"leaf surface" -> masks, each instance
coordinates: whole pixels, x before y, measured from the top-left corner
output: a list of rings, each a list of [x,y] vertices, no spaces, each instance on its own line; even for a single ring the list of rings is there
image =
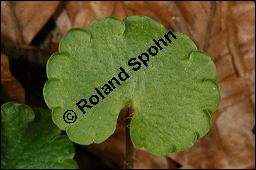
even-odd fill
[[[60,135],[61,131],[52,121],[49,112],[44,109],[40,108],[33,110],[25,104],[21,104],[13,102],[9,102],[2,105],[1,110],[1,168],[4,169],[50,169],[77,168],[77,164],[73,159],[75,150],[72,142],[66,136]]]
[[[98,19],[92,22],[85,30],[76,28],[67,32],[62,39],[59,46],[59,52],[53,54],[47,64],[47,72],[48,80],[44,88],[44,98],[49,108],[53,110],[53,120],[61,129],[66,130],[70,139],[76,143],[83,144],[99,143],[105,140],[114,132],[118,115],[121,109],[129,104],[135,109],[130,128],[131,138],[136,147],[144,147],[148,152],[158,155],[165,155],[170,152],[176,152],[184,150],[192,146],[197,139],[205,135],[210,128],[211,124],[210,114],[216,110],[219,104],[220,98],[219,88],[216,82],[217,72],[214,63],[208,55],[198,50],[196,46],[190,38],[183,34],[175,32],[176,40],[170,34],[171,43],[164,37],[166,31],[163,25],[145,16],[132,16],[121,20],[111,17]],[[73,110],[78,119],[73,123],[66,123],[62,117],[67,110]],[[107,96],[104,92],[106,85],[114,76],[119,81],[120,85],[113,81],[115,86]],[[151,52],[156,55],[149,55],[148,61],[143,64],[139,57],[143,52],[149,54],[149,49],[152,45],[156,47],[158,52],[151,48]],[[86,115],[76,105],[81,99],[85,99],[92,108],[84,108]],[[168,42],[167,46],[161,44],[162,50],[155,43],[153,39],[157,40],[161,38]],[[140,66],[129,66],[128,63],[132,57],[136,62],[140,62]],[[94,105],[89,102],[91,95],[98,95],[98,101],[94,96],[91,103],[98,103]],[[95,88],[100,90],[104,98],[96,93]],[[147,57],[142,56],[142,61]]]

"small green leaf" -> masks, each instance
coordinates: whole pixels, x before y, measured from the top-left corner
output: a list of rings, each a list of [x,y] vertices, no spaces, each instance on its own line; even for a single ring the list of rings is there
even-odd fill
[[[119,111],[130,103],[135,111],[131,122],[130,131],[133,144],[137,147],[144,147],[148,152],[158,155],[165,155],[170,152],[177,152],[187,149],[193,145],[195,141],[205,135],[210,128],[211,124],[210,114],[216,110],[220,101],[220,95],[219,88],[216,82],[217,76],[216,66],[207,54],[197,50],[196,46],[190,38],[181,33],[175,33],[176,39],[168,33],[171,42],[165,37],[166,31],[163,25],[145,16],[132,16],[121,20],[111,17],[98,19],[92,22],[86,29],[72,29],[65,34],[60,43],[58,52],[52,55],[47,64],[47,73],[48,79],[44,88],[44,98],[49,108],[53,110],[53,120],[61,129],[66,130],[70,139],[76,143],[83,144],[99,143],[104,141],[114,132]],[[164,45],[160,40],[160,47],[153,40],[158,41],[161,37],[168,44]],[[85,113],[76,104],[83,106],[85,99],[89,106],[83,107]],[[69,114],[69,119],[76,118],[74,122],[66,122]],[[145,55],[140,54],[148,53],[148,62]],[[79,103],[82,98],[84,101]]]
[[[50,169],[77,168],[77,163],[73,159],[75,150],[73,143],[69,140],[67,136],[60,135],[61,131],[52,121],[49,113],[47,110],[40,108],[33,110],[25,104],[20,104],[13,102],[9,102],[1,105],[1,169]]]

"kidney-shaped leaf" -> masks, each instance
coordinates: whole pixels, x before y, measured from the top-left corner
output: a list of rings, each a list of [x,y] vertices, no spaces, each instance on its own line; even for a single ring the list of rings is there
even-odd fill
[[[47,110],[40,108],[33,110],[25,104],[21,104],[13,102],[9,102],[1,105],[1,169],[50,169],[77,168],[77,163],[73,159],[75,150],[73,143],[69,140],[67,136],[59,135],[61,131],[52,121],[49,113]]]
[[[70,139],[76,143],[83,144],[99,143],[105,140],[115,131],[118,115],[121,109],[129,104],[134,108],[134,114],[130,127],[130,133],[133,144],[137,147],[144,147],[148,152],[158,155],[165,155],[170,152],[182,151],[192,146],[196,140],[207,133],[211,125],[210,113],[214,112],[218,107],[220,99],[219,87],[216,83],[217,74],[215,65],[208,55],[198,50],[192,40],[184,34],[167,32],[164,26],[154,20],[144,16],[131,16],[121,20],[111,17],[97,19],[88,26],[86,30],[75,28],[67,32],[62,39],[59,46],[59,52],[53,54],[47,64],[47,72],[48,80],[44,88],[44,98],[49,108],[53,110],[53,120],[61,129],[66,130]]]

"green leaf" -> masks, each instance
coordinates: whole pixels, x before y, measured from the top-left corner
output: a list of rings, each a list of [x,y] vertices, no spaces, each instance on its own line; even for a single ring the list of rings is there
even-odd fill
[[[49,113],[47,110],[40,108],[33,110],[25,104],[21,104],[13,102],[9,102],[1,105],[1,169],[50,169],[77,168],[77,163],[73,159],[75,150],[73,143],[69,140],[67,136],[60,135],[61,131],[52,121]]]
[[[121,20],[111,17],[97,19],[91,23],[86,30],[75,28],[67,32],[62,39],[59,46],[59,52],[53,54],[47,64],[47,72],[48,80],[44,87],[44,98],[49,108],[53,110],[53,120],[61,129],[66,130],[70,139],[76,143],[83,144],[99,143],[104,141],[114,132],[119,111],[130,103],[135,111],[131,122],[130,131],[132,142],[137,147],[144,147],[149,152],[156,155],[165,155],[170,152],[177,152],[187,149],[193,145],[195,141],[205,135],[210,128],[211,124],[210,114],[216,110],[220,101],[220,95],[219,88],[216,82],[217,76],[216,66],[207,54],[197,50],[196,46],[190,38],[181,33],[175,32],[176,39],[168,33],[171,43],[164,37],[166,31],[163,25],[145,16],[131,16]],[[85,99],[92,108],[80,108],[76,105],[81,99]],[[149,61],[144,64],[138,58],[143,53],[148,53]],[[161,38],[168,43],[166,47],[161,41],[159,48],[152,39],[157,41]],[[152,45],[158,49],[157,53],[151,48],[152,55],[147,51]],[[72,123],[66,123],[69,113],[69,119],[78,118]],[[128,66],[128,60],[130,64],[138,61],[141,65]],[[99,90],[103,97],[95,91],[95,87]],[[113,88],[108,81],[113,79]],[[113,76],[119,81],[120,85],[115,81]],[[80,102],[81,107],[86,103]],[[143,55],[142,60],[147,58]]]

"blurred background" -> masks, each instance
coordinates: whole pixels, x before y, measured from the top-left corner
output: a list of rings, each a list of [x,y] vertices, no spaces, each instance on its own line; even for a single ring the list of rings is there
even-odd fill
[[[221,91],[221,102],[217,111],[212,114],[212,127],[207,135],[197,141],[193,147],[185,151],[177,153],[171,153],[164,157],[156,156],[148,153],[142,149],[136,149],[134,156],[134,168],[184,168],[189,169],[197,168],[201,169],[214,168],[255,168],[255,5],[255,1],[231,2],[213,1],[209,2],[157,1],[107,1],[67,1],[63,2],[55,1],[39,1],[35,2],[27,1],[1,1],[1,55],[1,76],[1,104],[8,101],[15,101],[27,104],[32,107],[47,107],[44,102],[42,90],[46,80],[46,63],[51,54],[58,50],[58,43],[65,32],[74,27],[86,28],[91,21],[101,17],[113,16],[123,19],[128,16],[135,15],[144,15],[150,17],[163,24],[168,31],[181,32],[186,34],[195,42],[199,49],[207,53],[215,63],[218,71],[218,81]],[[101,144],[94,144],[87,146],[76,145],[76,159],[80,168],[122,168],[124,163],[125,143],[124,112],[121,111],[118,122],[118,126],[114,134]]]

